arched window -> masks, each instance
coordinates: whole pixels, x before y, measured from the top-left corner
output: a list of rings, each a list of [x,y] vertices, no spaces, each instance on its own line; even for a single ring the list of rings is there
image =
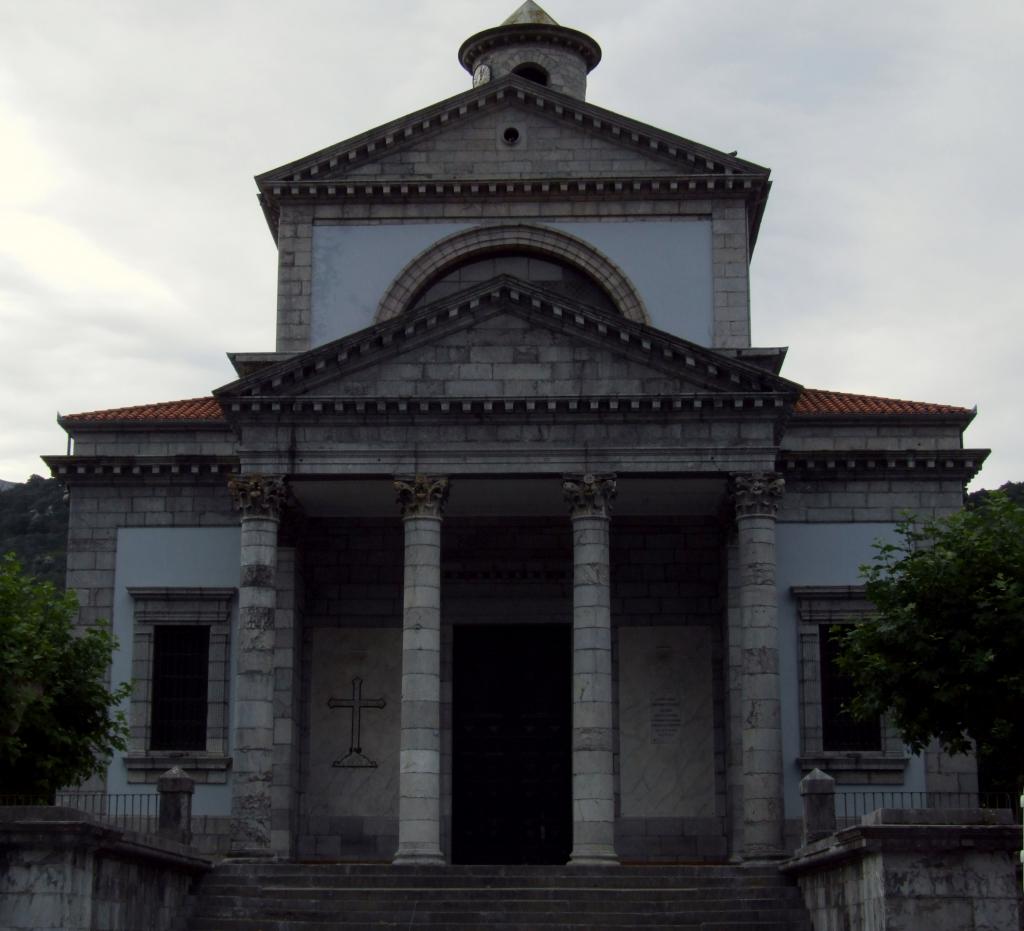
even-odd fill
[[[520,251],[503,251],[473,256],[445,270],[427,284],[411,302],[408,308],[414,310],[427,304],[450,297],[476,284],[480,284],[501,275],[507,275],[542,287],[554,293],[599,309],[615,313],[619,310],[606,291],[593,279],[582,271],[552,257]]]
[[[525,63],[513,69],[513,74],[517,75],[540,85],[547,86],[549,82],[549,76],[547,71],[539,65],[535,63]]]
[[[438,240],[406,265],[382,295],[375,317],[375,322],[392,319],[402,313],[499,275],[508,274],[603,309],[620,313],[628,319],[649,324],[650,320],[639,293],[622,271],[608,258],[584,240],[552,228],[529,224],[473,226]],[[494,264],[474,266],[476,262],[498,260]],[[448,288],[434,286],[442,284],[452,275]]]

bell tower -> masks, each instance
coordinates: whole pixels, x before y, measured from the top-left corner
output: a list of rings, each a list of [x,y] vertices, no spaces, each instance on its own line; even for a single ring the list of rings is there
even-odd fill
[[[587,74],[600,62],[601,50],[597,42],[582,32],[561,26],[532,0],[527,0],[501,25],[475,34],[465,41],[459,51],[459,62],[473,77],[474,87],[513,73],[576,99],[586,100]]]

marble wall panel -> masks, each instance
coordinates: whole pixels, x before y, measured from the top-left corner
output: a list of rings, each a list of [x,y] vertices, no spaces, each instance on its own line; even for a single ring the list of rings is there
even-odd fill
[[[307,813],[312,824],[325,817],[398,816],[398,795],[401,688],[401,630],[373,628],[319,628],[313,632],[309,766],[306,790]],[[352,701],[355,688],[363,705],[359,713],[359,743],[353,733],[353,708],[337,704]]]
[[[711,628],[699,626],[677,627],[650,627],[619,628],[620,797],[622,817],[709,817],[714,815],[715,793]]]

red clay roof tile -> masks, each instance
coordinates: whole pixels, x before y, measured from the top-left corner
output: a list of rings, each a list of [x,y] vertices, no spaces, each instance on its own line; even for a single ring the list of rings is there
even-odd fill
[[[844,414],[865,415],[941,414],[971,414],[970,410],[962,407],[871,396],[804,388],[794,408],[794,413],[798,415]]]
[[[219,403],[212,397],[198,398],[65,415],[61,418],[61,422],[79,423],[116,422],[205,421],[223,421],[224,419]]]

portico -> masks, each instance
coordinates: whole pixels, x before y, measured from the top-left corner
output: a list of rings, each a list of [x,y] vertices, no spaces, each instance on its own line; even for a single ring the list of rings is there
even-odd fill
[[[731,761],[726,725],[729,703],[745,700],[730,684],[729,655],[739,648],[727,624],[730,589],[743,593],[743,579],[728,580],[722,569],[729,548],[744,552],[751,544],[724,510],[734,505],[726,477],[574,473],[570,475],[417,475],[400,478],[288,476],[289,510],[303,515],[300,526],[287,518],[281,540],[299,577],[301,634],[292,672],[305,691],[298,719],[307,742],[294,744],[294,770],[304,774],[292,788],[292,834],[277,833],[268,855],[383,855],[391,842],[394,862],[451,862],[453,818],[470,777],[459,766],[458,694],[457,637],[519,628],[525,633],[562,628],[570,638],[570,661],[561,687],[571,729],[546,748],[548,765],[557,766],[557,740],[564,740],[570,863],[614,863],[638,849],[651,818],[678,823],[678,839],[685,844],[724,847],[731,769],[742,773],[740,786],[764,784],[759,758]],[[339,695],[352,696],[357,687],[378,706],[358,719],[337,711]],[[361,766],[343,764],[356,726],[360,729]],[[519,690],[531,689],[531,667],[526,665],[513,676]],[[514,857],[550,856],[524,840]],[[509,732],[506,767],[523,743]],[[268,487],[274,480],[252,476],[235,481]],[[666,680],[653,684],[657,661],[665,664]],[[474,856],[464,839],[454,858]],[[769,566],[771,554],[762,549],[758,565]],[[491,755],[503,745],[497,737],[489,744]],[[754,803],[755,830],[764,830]],[[651,800],[650,792],[679,794]],[[557,823],[535,830],[558,833]]]

